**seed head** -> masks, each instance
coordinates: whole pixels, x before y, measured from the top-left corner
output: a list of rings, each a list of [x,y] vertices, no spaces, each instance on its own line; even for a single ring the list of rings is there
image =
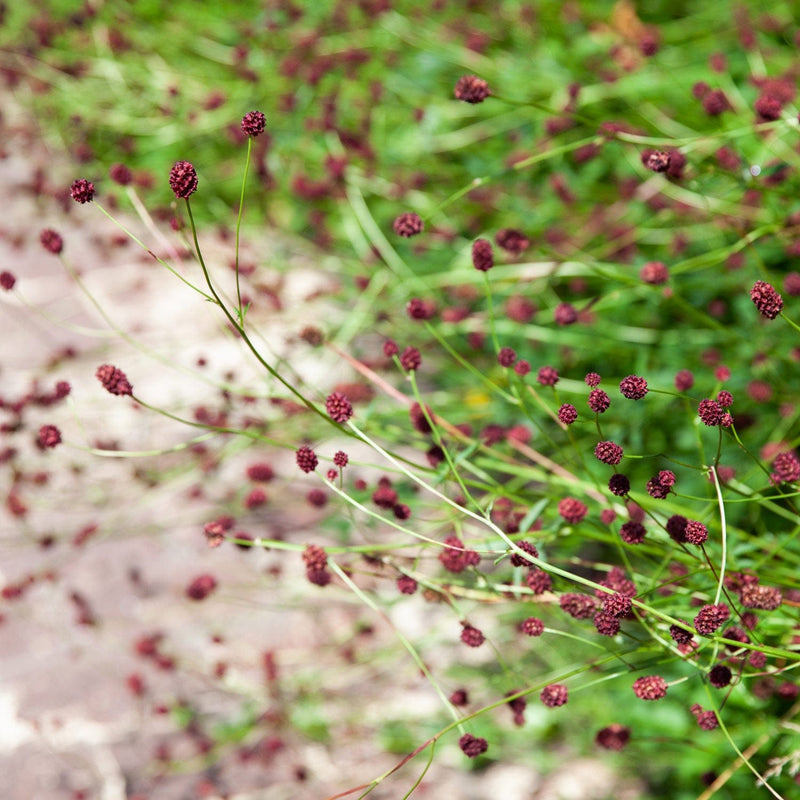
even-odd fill
[[[527,635],[533,637],[539,637],[544,631],[544,625],[541,619],[534,617],[529,617],[524,620],[521,625],[521,631]]]
[[[315,470],[318,465],[318,460],[313,450],[308,445],[303,445],[296,451],[296,462],[303,472],[309,473]]]
[[[525,579],[526,584],[530,588],[533,595],[540,595],[550,591],[552,587],[552,581],[548,573],[538,568],[534,568],[529,571]]]
[[[691,708],[692,714],[696,717],[699,727],[704,730],[713,730],[717,728],[719,723],[715,711],[711,710],[703,710],[699,704],[695,703]]]
[[[716,400],[709,399],[705,399],[700,402],[698,409],[698,414],[702,422],[707,426],[718,426],[722,424],[725,415],[725,411]]]
[[[606,594],[604,596],[602,608],[603,612],[617,618],[626,616],[632,611],[632,602],[631,598],[616,591],[615,593],[610,595]]]
[[[665,172],[669,169],[671,157],[670,153],[662,151],[646,150],[641,155],[642,163],[646,168],[655,172]]]
[[[92,201],[94,196],[94,184],[85,179],[77,179],[71,186],[70,193],[73,200],[78,203],[84,204]]]
[[[498,246],[515,256],[519,255],[530,246],[530,240],[524,233],[516,229],[501,229],[496,233],[495,240]]]
[[[5,270],[0,273],[0,288],[6,291],[11,291],[16,283],[16,277],[10,272]]]
[[[516,359],[516,353],[511,347],[502,347],[498,353],[497,358],[499,364],[505,368],[512,366]]]
[[[758,97],[754,106],[758,119],[763,122],[774,121],[781,118],[782,104],[780,99],[772,95],[765,94]]]
[[[485,641],[485,637],[479,629],[469,624],[463,624],[460,639],[467,645],[474,648],[479,647]]]
[[[780,590],[774,587],[764,586],[756,584],[745,584],[740,591],[740,599],[744,608],[753,608],[767,610],[774,610],[780,606],[782,602],[782,596]]]
[[[415,371],[421,366],[421,356],[420,351],[416,348],[409,346],[403,352],[400,357],[401,366],[407,371]]]
[[[349,459],[348,455],[343,451],[340,450],[335,453],[333,459],[334,464],[341,469],[345,467],[348,463]]]
[[[617,751],[623,750],[630,740],[630,729],[627,727],[618,723],[614,723],[602,729],[596,734],[595,739],[596,744],[605,749]]]
[[[686,541],[686,528],[688,524],[688,520],[684,517],[680,515],[672,515],[667,521],[665,527],[667,532],[673,540],[678,543],[682,543]]]
[[[675,482],[675,477],[674,473],[668,470],[661,470],[659,474],[648,481],[646,488],[649,495],[656,499],[662,499],[666,498]]]
[[[698,546],[704,543],[708,537],[708,531],[705,525],[698,521],[694,520],[687,520],[684,532],[685,541]]]
[[[256,482],[268,482],[272,480],[275,474],[273,469],[267,462],[257,462],[247,467],[246,474],[249,480]]]
[[[652,285],[660,285],[666,283],[669,277],[668,269],[663,262],[655,261],[646,263],[642,268],[640,272],[640,276],[643,281]]]
[[[476,270],[485,272],[492,268],[494,264],[494,256],[492,246],[490,241],[483,238],[479,238],[472,244],[472,261],[473,265]]]
[[[186,590],[187,597],[193,600],[198,601],[205,599],[217,586],[216,578],[209,574],[204,574],[195,578],[189,585]]]
[[[560,608],[575,619],[590,619],[598,609],[594,598],[588,595],[577,593],[563,593],[559,599]]]
[[[433,419],[433,413],[429,407],[424,410],[418,402],[414,402],[409,409],[409,416],[413,427],[419,432],[423,434],[428,434],[432,432],[432,428],[429,419]]]
[[[554,319],[555,323],[561,326],[567,326],[575,323],[578,319],[578,314],[576,309],[569,303],[560,303],[554,310]]]
[[[241,121],[241,128],[244,134],[250,137],[255,137],[264,132],[266,124],[266,119],[264,114],[259,111],[255,110],[249,112],[244,115]]]
[[[709,672],[709,682],[716,688],[723,688],[731,683],[732,675],[731,669],[724,664],[716,664]]]
[[[548,707],[557,707],[566,704],[568,700],[568,690],[566,686],[562,684],[551,684],[543,688],[540,695],[541,702]]]
[[[63,239],[55,230],[49,229],[43,229],[40,234],[40,242],[45,250],[55,255],[57,255],[61,253],[63,249]]]
[[[539,369],[537,376],[537,381],[543,386],[553,386],[558,382],[559,378],[557,370],[550,366],[544,366]]]
[[[323,570],[327,565],[327,554],[322,546],[315,545],[307,545],[302,554],[302,558],[307,570]]]
[[[601,462],[612,466],[619,464],[623,456],[623,448],[612,441],[602,441],[597,444],[594,450],[595,457]]]
[[[693,639],[693,634],[678,625],[672,624],[669,629],[670,637],[678,644],[689,644]]]
[[[95,375],[107,391],[112,394],[120,396],[128,395],[132,395],[132,387],[124,373],[116,367],[107,364],[99,366],[96,371]]]
[[[623,524],[620,529],[620,536],[623,541],[629,544],[641,544],[644,540],[646,533],[645,527],[639,522],[631,520]]]
[[[588,512],[588,508],[584,503],[572,497],[568,497],[561,500],[558,505],[558,512],[566,522],[573,524],[581,522]]]
[[[629,493],[630,489],[630,482],[626,475],[619,473],[615,473],[609,480],[609,489],[615,496],[623,496]]]
[[[488,744],[485,738],[476,737],[466,732],[459,740],[459,747],[466,756],[470,758],[474,758],[482,754],[488,750]]]
[[[430,319],[434,317],[436,312],[436,302],[430,299],[426,300],[421,298],[411,298],[406,307],[406,312],[411,319],[424,320]]]
[[[40,427],[38,438],[40,446],[44,448],[53,448],[60,444],[62,440],[60,431],[55,425],[44,425]]]
[[[622,380],[619,387],[621,393],[628,399],[638,400],[643,398],[647,394],[648,390],[647,383],[645,379],[637,376],[631,375]]]
[[[723,91],[718,88],[707,93],[702,100],[702,104],[705,112],[710,116],[717,116],[721,114],[725,111],[730,110],[731,106]]]
[[[596,413],[604,413],[610,405],[610,399],[606,392],[600,389],[594,388],[589,394],[587,401],[591,410]]]
[[[326,410],[331,419],[338,423],[343,423],[349,420],[353,415],[353,409],[352,404],[348,398],[341,392],[333,392],[325,399]]]
[[[677,391],[682,392],[688,391],[694,384],[694,377],[690,370],[680,370],[675,377],[674,384]]]
[[[405,238],[409,238],[419,234],[424,228],[424,224],[421,218],[415,213],[411,212],[407,212],[400,215],[394,220],[393,225],[394,232],[398,235]]]
[[[712,635],[730,616],[730,610],[726,604],[708,604],[703,606],[698,614],[694,619],[694,626],[698,633],[702,635]]]
[[[601,610],[594,615],[593,622],[596,630],[602,635],[612,637],[618,635],[620,628],[620,620],[616,617]]]
[[[725,390],[721,390],[718,394],[716,399],[718,404],[724,409],[729,408],[733,404],[734,400],[733,396],[731,392]]]
[[[466,75],[459,78],[454,89],[455,98],[462,101],[472,104],[477,104],[482,102],[491,94],[486,81],[474,75]]]
[[[124,186],[130,185],[133,181],[133,174],[130,168],[126,165],[119,163],[114,163],[109,169],[109,178],[119,185]]]
[[[577,419],[578,415],[577,410],[574,405],[566,403],[558,409],[558,419],[565,425],[572,425]]]
[[[644,700],[657,700],[666,696],[667,690],[667,686],[666,682],[662,677],[655,675],[639,677],[633,684],[633,690],[637,697]]]
[[[177,199],[187,199],[196,191],[198,184],[198,179],[196,171],[193,165],[187,161],[178,161],[173,166],[169,175],[169,184]]]
[[[518,553],[512,551],[510,557],[510,562],[512,566],[519,567],[525,566],[526,567],[532,568],[533,564]],[[517,547],[535,558],[540,557],[537,548],[531,543],[527,541],[521,541],[516,543]]]
[[[399,348],[397,344],[392,340],[387,340],[383,345],[383,350],[384,354],[387,358],[391,358],[399,353]]]
[[[397,578],[396,584],[399,591],[403,594],[411,595],[417,591],[418,585],[417,581],[410,576],[406,575],[402,575]]]
[[[590,372],[585,376],[584,380],[587,386],[593,388],[599,385],[601,377],[598,373],[594,372]]]
[[[774,319],[781,313],[783,306],[783,302],[782,298],[772,285],[764,281],[760,280],[755,282],[750,294],[752,300],[759,312],[765,317],[770,320]]]

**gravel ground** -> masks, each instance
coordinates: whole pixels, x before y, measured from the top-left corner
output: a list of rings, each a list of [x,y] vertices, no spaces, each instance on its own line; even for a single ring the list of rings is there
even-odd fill
[[[207,303],[129,242],[96,209],[60,203],[52,196],[76,176],[9,101],[4,104],[0,189],[7,197],[0,225],[0,263],[19,279],[14,292],[0,294],[0,394],[6,401],[68,381],[73,389],[64,403],[26,408],[20,428],[0,433],[0,451],[19,451],[0,466],[0,486],[6,501],[0,513],[0,718],[0,796],[3,800],[236,798],[309,800],[328,797],[391,769],[402,756],[385,754],[376,735],[387,712],[412,722],[438,709],[435,694],[398,647],[390,627],[339,586],[317,588],[305,581],[299,556],[260,549],[208,548],[201,529],[225,502],[241,511],[236,523],[254,534],[301,543],[318,541],[320,512],[303,500],[311,482],[298,478],[292,454],[268,455],[279,477],[266,487],[270,502],[250,512],[241,503],[244,467],[255,458],[228,442],[224,463],[215,463],[214,448],[132,459],[92,455],[88,446],[146,451],[185,444],[192,432],[131,402],[105,394],[93,376],[99,363],[112,363],[126,370],[138,397],[186,416],[199,405],[219,406],[225,373],[234,372],[240,384],[258,386],[259,376]],[[455,748],[442,748],[414,797],[521,800],[639,796],[634,787],[622,786],[601,762],[565,758],[563,768],[544,778],[526,764],[497,763],[471,773]],[[334,283],[302,246],[249,241],[244,253],[269,253],[292,267],[284,276],[267,271],[264,282],[279,289],[282,311],[264,299],[252,312],[268,348],[282,354],[306,320],[325,318],[325,298],[307,299]],[[135,336],[136,345],[115,334],[57,258],[42,249],[38,233],[47,226],[62,232],[67,257],[114,326]],[[370,794],[375,800],[403,797],[424,765],[415,761]],[[410,633],[435,621],[437,611],[416,598],[391,622]],[[209,732],[250,715],[257,721],[242,741],[214,750]],[[306,348],[297,369],[320,387],[344,378]],[[185,600],[186,587],[196,576],[212,572],[219,587],[205,603]],[[58,424],[65,444],[49,452],[34,446],[40,424]],[[212,263],[223,272],[231,244],[215,233],[203,241]],[[125,219],[138,236],[153,240],[139,219]],[[196,266],[187,258],[177,269],[195,279]],[[1,411],[0,423],[18,419]]]

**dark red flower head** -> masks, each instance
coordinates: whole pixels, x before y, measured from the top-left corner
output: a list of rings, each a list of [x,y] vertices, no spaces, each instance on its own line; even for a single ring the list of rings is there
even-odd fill
[[[94,184],[85,179],[77,179],[71,186],[70,194],[74,201],[83,204],[92,201],[94,196]]]
[[[53,448],[60,444],[62,440],[60,431],[55,425],[42,425],[39,431],[38,441],[43,448]]]
[[[398,235],[405,238],[409,238],[419,234],[424,229],[424,225],[423,221],[418,214],[411,212],[407,212],[400,215],[394,220],[393,225],[394,232]]]
[[[315,470],[318,464],[318,460],[313,450],[308,445],[303,445],[296,451],[296,461],[301,470],[307,473],[309,473]]]
[[[494,264],[494,257],[493,250],[490,240],[479,238],[472,244],[472,263],[476,270],[485,272],[492,268]]]
[[[329,416],[337,423],[344,423],[352,417],[353,413],[352,403],[342,392],[333,392],[325,399],[326,410]]]
[[[646,168],[655,172],[666,172],[670,165],[670,153],[662,151],[646,150],[641,155],[642,163]]]
[[[627,727],[618,723],[614,723],[602,729],[596,734],[595,741],[599,746],[609,750],[619,751],[623,750],[630,740],[630,729]]]
[[[57,255],[61,253],[63,249],[63,239],[55,230],[49,229],[43,229],[40,234],[40,242],[44,248],[44,249],[53,254]]]
[[[662,677],[654,675],[638,678],[633,685],[633,690],[637,697],[644,700],[657,700],[666,696],[668,686]]]
[[[265,130],[266,122],[265,116],[262,112],[254,110],[247,113],[243,116],[241,123],[241,129],[248,137],[255,137],[261,134]]]
[[[124,186],[130,185],[133,181],[134,177],[132,171],[126,164],[116,163],[109,168],[109,178],[119,185]]]
[[[16,277],[10,272],[4,269],[0,274],[0,288],[6,291],[11,291],[16,283]]]
[[[112,394],[120,396],[128,395],[132,395],[132,386],[123,372],[114,366],[108,364],[99,366],[96,371],[95,375],[107,391]]]
[[[630,375],[621,381],[619,387],[621,392],[626,398],[635,400],[642,399],[648,392],[647,382],[644,378],[634,375]]]
[[[190,195],[196,191],[198,184],[198,180],[196,171],[193,165],[187,161],[177,161],[171,169],[169,176],[169,184],[176,197],[180,199],[188,199]]]
[[[198,601],[204,599],[216,588],[217,584],[216,580],[211,574],[203,574],[194,579],[189,585],[186,590],[186,594],[190,599]]]
[[[764,281],[760,280],[755,282],[750,294],[752,300],[759,312],[765,317],[770,320],[774,319],[781,313],[783,306],[783,301],[781,296],[772,285]]]
[[[482,102],[491,94],[486,81],[474,75],[465,75],[458,79],[454,90],[455,98],[471,104],[476,104]]]
[[[459,746],[464,754],[470,758],[474,758],[488,750],[488,744],[485,738],[476,737],[466,732],[459,740]]]
[[[562,684],[551,684],[543,688],[540,695],[541,702],[548,707],[557,707],[566,704],[568,700],[568,688]]]
[[[596,458],[603,463],[610,465],[615,465],[619,464],[623,456],[623,448],[612,441],[602,441],[597,444],[594,451]]]

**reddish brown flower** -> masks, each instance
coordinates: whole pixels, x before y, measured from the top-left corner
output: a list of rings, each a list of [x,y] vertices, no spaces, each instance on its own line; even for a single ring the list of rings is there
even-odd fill
[[[770,320],[774,319],[781,313],[783,306],[783,301],[781,296],[772,285],[765,281],[760,280],[755,282],[750,294],[752,300],[759,312],[765,317]]]
[[[526,585],[530,588],[533,595],[541,595],[551,590],[552,586],[552,580],[547,572],[537,568],[530,569],[525,579]]]
[[[481,271],[485,272],[492,268],[494,264],[494,256],[491,242],[483,238],[479,238],[473,243],[471,252],[472,256],[472,262],[475,269]]]
[[[515,256],[519,255],[530,246],[530,241],[526,235],[517,229],[501,229],[496,233],[495,240],[498,246]]]
[[[755,110],[759,120],[763,122],[774,121],[781,117],[782,107],[782,103],[779,98],[769,94],[765,94],[758,97],[754,105]]]
[[[315,470],[318,464],[318,460],[313,450],[308,445],[303,445],[296,451],[296,461],[301,470],[307,473],[309,473]]]
[[[560,608],[575,619],[590,619],[598,609],[594,598],[590,596],[577,593],[565,593],[560,596],[559,601]]]
[[[325,399],[326,410],[331,419],[338,423],[343,423],[349,420],[353,414],[352,402],[341,392],[333,392]]]
[[[541,619],[534,617],[529,617],[523,621],[520,627],[521,631],[527,635],[533,637],[539,637],[544,631],[544,624]]]
[[[599,746],[609,750],[619,751],[623,750],[630,740],[630,729],[627,727],[618,723],[614,723],[598,731],[595,737],[595,741]]]
[[[61,253],[63,249],[63,238],[55,230],[49,229],[43,229],[40,234],[40,242],[45,250],[55,255],[57,255]]]
[[[582,502],[572,497],[562,498],[558,505],[558,512],[567,523],[576,524],[582,521],[588,512],[588,507]]]
[[[217,586],[216,578],[209,574],[203,574],[194,579],[189,585],[186,590],[186,595],[191,599],[197,601],[205,599]]]
[[[684,537],[685,541],[698,546],[704,543],[708,537],[708,531],[705,525],[698,521],[694,520],[687,520],[684,530]]]
[[[478,647],[484,643],[485,637],[479,629],[469,624],[463,624],[460,636],[462,642],[469,646],[474,648]]]
[[[0,286],[3,290],[8,291],[12,290],[16,282],[16,277],[10,272],[4,269],[0,274]]]
[[[731,669],[724,664],[716,664],[709,672],[709,682],[716,688],[723,688],[731,683],[732,675]]]
[[[564,425],[571,425],[577,420],[578,414],[577,410],[574,405],[566,403],[561,405],[558,411],[558,418]]]
[[[568,688],[562,684],[551,684],[543,688],[540,694],[541,703],[549,707],[557,707],[566,704],[568,700]]]
[[[117,368],[111,365],[106,364],[100,366],[96,371],[95,375],[107,391],[112,394],[120,396],[128,395],[132,395],[132,386],[123,372]]]
[[[740,591],[740,599],[744,608],[753,608],[767,610],[773,610],[779,607],[782,602],[782,596],[780,590],[774,587],[764,586],[756,584],[745,584]]]
[[[130,167],[120,163],[114,163],[109,169],[109,178],[119,185],[124,186],[130,185],[133,181],[134,177]]]
[[[409,238],[419,234],[423,231],[424,225],[423,221],[418,214],[411,212],[407,212],[400,215],[394,220],[393,225],[394,232],[398,235],[405,238]]]
[[[566,326],[574,324],[578,319],[578,314],[576,309],[569,303],[560,303],[554,310],[554,320],[557,325]]]
[[[668,281],[669,275],[668,270],[666,266],[663,262],[656,261],[646,263],[640,271],[640,276],[643,281],[652,285],[660,285]]]
[[[666,172],[670,165],[671,154],[663,151],[645,150],[641,156],[642,163],[646,168],[655,172]]]
[[[474,758],[486,752],[488,748],[488,744],[485,738],[476,737],[466,732],[459,740],[459,747],[466,756],[470,758]]]
[[[84,204],[92,201],[94,196],[94,184],[85,179],[77,179],[71,186],[70,193],[73,200],[78,203]]]
[[[459,78],[454,89],[454,94],[456,99],[472,104],[477,104],[482,102],[491,94],[486,81],[474,75],[466,75]]]
[[[516,543],[517,547],[535,558],[540,557],[537,548],[531,542],[525,541],[520,541]],[[530,568],[534,565],[521,555],[515,552],[511,552],[510,559],[512,566],[518,567],[525,566]]]
[[[38,440],[42,448],[53,448],[60,444],[62,440],[60,431],[55,425],[42,425],[39,431]]]
[[[717,426],[722,424],[725,415],[725,411],[716,400],[710,399],[703,399],[698,406],[698,414],[702,422],[707,426]]]
[[[255,137],[264,132],[266,124],[266,116],[260,111],[255,110],[249,112],[244,115],[241,121],[241,128],[244,134],[250,137]]]
[[[597,444],[594,450],[595,457],[603,463],[610,465],[615,465],[619,464],[623,456],[623,448],[612,441],[602,441]]]
[[[594,388],[589,394],[587,402],[591,410],[596,413],[603,413],[610,407],[610,399],[607,393],[600,389]]]
[[[187,161],[178,161],[173,166],[169,175],[169,184],[176,197],[180,199],[187,199],[196,191],[198,184],[198,179],[196,171],[193,165]]]
[[[644,378],[637,376],[631,375],[622,380],[619,386],[621,392],[626,398],[636,400],[642,399],[648,392],[647,382]]]
[[[629,544],[641,544],[644,540],[646,533],[646,529],[640,522],[631,520],[623,524],[620,529],[620,536],[623,541]]]
[[[730,615],[730,610],[726,604],[706,604],[701,609],[694,619],[694,626],[698,633],[702,635],[711,635],[729,619]]]
[[[396,584],[399,591],[403,594],[411,595],[417,591],[418,585],[417,581],[411,577],[406,575],[402,575],[397,578]]]
[[[559,381],[559,376],[557,370],[550,366],[544,366],[539,369],[537,376],[537,381],[543,386],[553,386]]]
[[[662,677],[655,675],[639,677],[633,684],[633,690],[637,697],[644,700],[656,700],[661,699],[666,696],[668,686]]]

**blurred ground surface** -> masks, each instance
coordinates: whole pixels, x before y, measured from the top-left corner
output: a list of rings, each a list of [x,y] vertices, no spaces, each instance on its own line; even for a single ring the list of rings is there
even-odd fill
[[[58,800],[64,798],[173,800],[223,796],[245,800],[318,800],[369,780],[392,768],[401,757],[383,752],[377,737],[387,709],[414,729],[425,714],[439,712],[435,693],[420,677],[385,623],[339,586],[320,589],[305,582],[298,554],[207,547],[201,530],[226,497],[240,509],[244,469],[255,455],[232,451],[222,465],[185,472],[179,455],[136,459],[95,456],[82,449],[99,440],[135,452],[185,443],[194,432],[103,391],[93,376],[99,363],[123,367],[142,400],[188,417],[197,405],[218,403],[224,374],[233,370],[241,384],[258,387],[260,377],[208,304],[129,241],[94,208],[53,200],[80,172],[49,149],[6,97],[0,189],[5,194],[0,225],[0,267],[17,275],[17,291],[0,296],[0,393],[6,400],[28,392],[35,380],[47,391],[60,379],[73,386],[68,402],[26,412],[22,431],[0,434],[0,448],[17,447],[24,475],[13,485],[28,513],[0,509],[0,586],[24,586],[21,598],[0,600],[0,792],[1,800]],[[527,765],[498,763],[475,773],[451,744],[438,749],[436,761],[414,796],[465,800],[633,797],[599,761],[570,761],[544,779]],[[279,286],[284,311],[257,302],[253,316],[271,349],[280,350],[288,334],[325,314],[324,300],[304,300],[336,278],[316,269],[308,256],[272,241],[256,243],[261,263],[277,260],[289,270],[263,272],[265,284]],[[316,511],[302,500],[311,483],[298,480],[291,453],[270,456],[280,479],[266,487],[271,502],[236,519],[250,533],[302,543],[319,540]],[[61,232],[66,255],[115,326],[136,336],[139,348],[115,334],[54,256],[42,250],[38,235],[45,226]],[[202,756],[216,725],[241,719],[249,710],[261,720],[242,742]],[[413,637],[436,625],[437,611],[414,598],[392,622]],[[377,800],[403,797],[425,764],[418,759],[369,795]],[[291,363],[320,387],[330,386],[338,374],[306,347],[304,361]],[[188,582],[202,573],[213,573],[220,587],[206,602],[190,603],[183,598]],[[45,422],[59,425],[66,444],[45,453],[33,446],[37,430]],[[231,243],[207,233],[205,243],[213,269],[225,273]],[[158,633],[161,663],[136,655],[135,643]],[[453,655],[445,647],[431,651],[432,666],[443,666]],[[198,713],[193,724],[178,725],[184,700]],[[2,494],[7,497],[14,475],[7,463],[0,474]],[[154,241],[139,219],[124,220],[149,243]],[[267,678],[263,654],[273,653],[277,676]],[[188,258],[176,267],[197,280],[197,266]],[[68,346],[76,356],[46,366]],[[74,537],[96,525],[83,546],[75,546]],[[130,675],[142,679],[141,696],[131,692]],[[174,462],[175,475],[150,478]]]

